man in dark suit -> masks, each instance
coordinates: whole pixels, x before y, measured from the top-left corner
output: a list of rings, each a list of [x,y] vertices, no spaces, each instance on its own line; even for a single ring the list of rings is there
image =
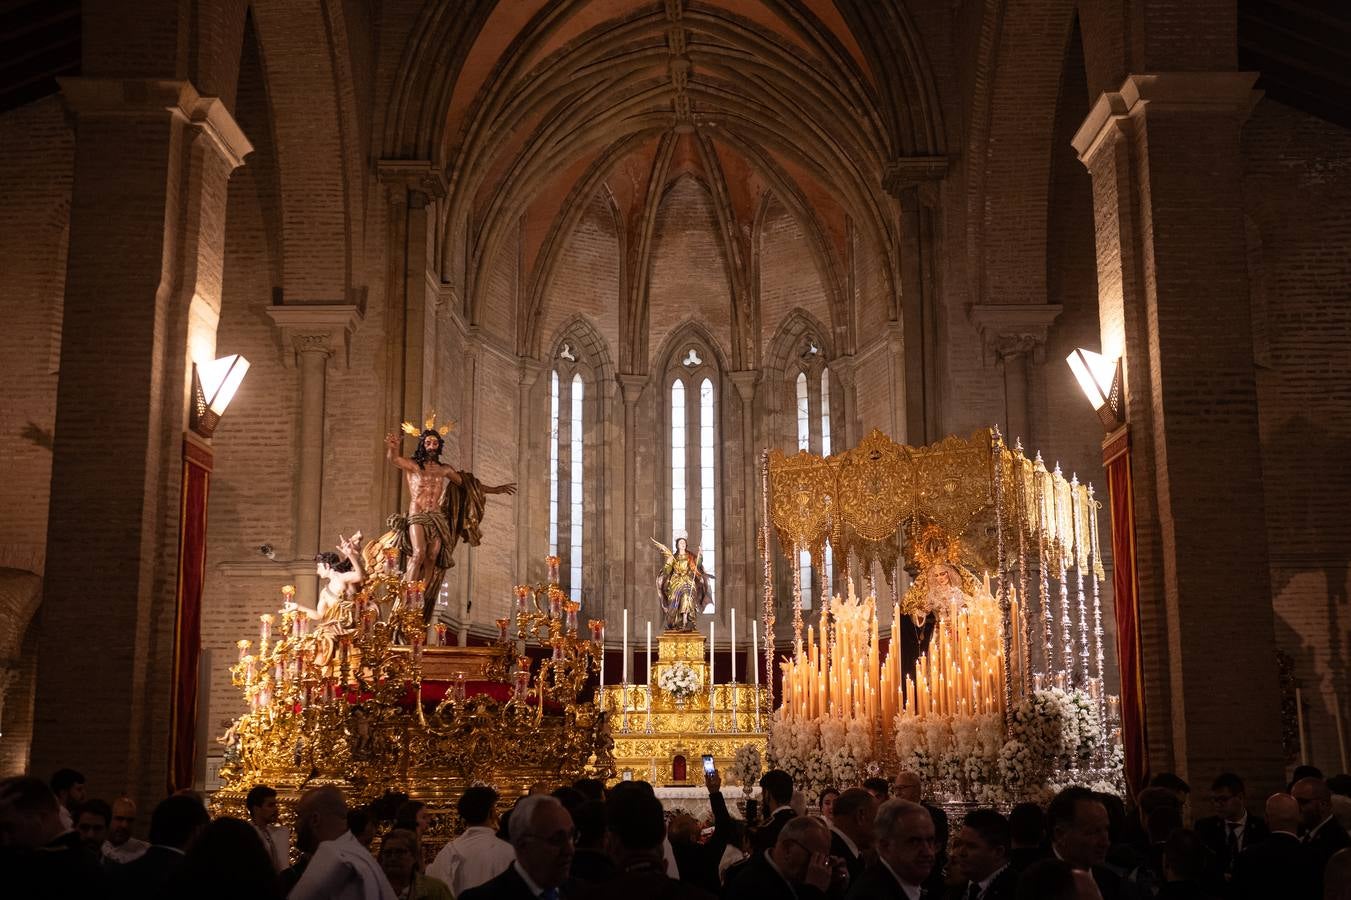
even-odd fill
[[[1288,794],[1278,793],[1272,795],[1265,803],[1265,816],[1269,831],[1267,838],[1260,843],[1244,847],[1235,862],[1231,884],[1233,896],[1239,900],[1263,900],[1274,897],[1300,898],[1313,896],[1312,872],[1306,858],[1306,849],[1298,838],[1299,810],[1297,801]]]
[[[559,887],[568,877],[575,848],[575,833],[572,819],[560,802],[553,796],[538,794],[523,798],[513,809],[509,825],[509,837],[516,854],[514,863],[495,878],[462,894],[459,900],[559,900]]]
[[[762,854],[755,856],[729,881],[722,900],[824,900],[835,879],[829,857],[830,833],[819,819],[809,816],[792,818],[781,828],[775,845]]]
[[[616,865],[616,874],[608,881],[593,885],[578,895],[579,900],[631,900],[638,897],[647,900],[713,900],[713,895],[699,887],[670,878],[666,873],[663,846],[666,830],[663,808],[655,796],[639,791],[626,791],[613,795],[605,805],[605,850]]]
[[[766,820],[754,831],[752,838],[752,845],[756,855],[762,854],[775,845],[780,832],[787,822],[796,816],[790,805],[794,787],[792,776],[783,770],[774,769],[765,773],[760,780]]]
[[[864,854],[872,849],[874,841],[874,821],[879,804],[870,791],[860,788],[850,788],[836,798],[831,826],[831,855],[843,860],[852,882],[861,876],[865,868]]]
[[[0,872],[4,872],[4,896],[31,898],[38,900],[73,897],[97,897],[104,894],[106,883],[96,855],[84,846],[78,833],[66,828],[60,816],[61,807],[56,796],[43,780],[29,776],[15,776],[0,780]]]
[[[174,795],[161,800],[152,813],[149,835],[149,847],[143,855],[117,869],[114,893],[129,897],[153,897],[160,894],[173,874],[182,864],[185,850],[199,832],[209,824],[209,816],[201,801],[189,795]]]
[[[1018,874],[1010,864],[1010,827],[1006,818],[993,809],[979,809],[967,814],[954,840],[951,857],[953,873],[961,880],[947,891],[949,900],[1011,900],[1015,896]]]
[[[1308,856],[1308,864],[1313,867],[1318,891],[1321,897],[1324,870],[1328,861],[1338,850],[1351,846],[1351,837],[1332,815],[1331,792],[1323,778],[1306,777],[1293,784],[1291,793],[1298,805],[1304,845]]]
[[[1235,773],[1223,773],[1214,779],[1211,786],[1211,802],[1216,814],[1195,821],[1194,832],[1211,854],[1211,880],[1218,883],[1231,882],[1235,863],[1242,851],[1262,842],[1270,834],[1263,818],[1248,815],[1244,781]]]
[[[943,873],[946,867],[950,834],[947,814],[939,807],[922,801],[922,782],[918,773],[902,769],[897,775],[892,784],[892,797],[909,801],[922,805],[929,813],[934,826],[936,846],[936,861],[928,885],[936,894],[943,890]]]
[[[1011,868],[1017,873],[1023,872],[1034,863],[1048,856],[1045,812],[1035,803],[1026,802],[1015,805],[1008,818],[1010,834],[1010,852],[1009,857]]]
[[[1091,872],[1104,900],[1132,900],[1139,895],[1134,885],[1105,865],[1110,843],[1110,820],[1105,806],[1088,788],[1073,786],[1064,789],[1053,799],[1048,808],[1052,837],[1052,850],[1054,855],[1068,863],[1074,868]]]
[[[923,900],[938,896],[923,885],[933,876],[936,857],[935,832],[932,818],[923,806],[906,800],[892,799],[879,806],[875,824],[875,841],[878,858],[851,887],[847,900]]]

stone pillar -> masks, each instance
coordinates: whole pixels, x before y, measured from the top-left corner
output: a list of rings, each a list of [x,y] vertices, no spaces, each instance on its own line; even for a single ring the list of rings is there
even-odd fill
[[[889,393],[892,417],[891,436],[900,443],[924,444],[924,439],[916,436],[924,433],[923,423],[910,415],[912,393],[921,389],[920,383],[911,383],[907,362],[909,358],[903,324],[899,322],[890,322],[887,327],[885,336],[889,378]]]
[[[855,446],[861,438],[857,421],[857,395],[855,382],[856,360],[853,355],[846,355],[830,360],[829,367],[833,384],[837,379],[842,400],[843,420],[839,432],[842,439],[834,442],[835,451]]]
[[[516,471],[520,474],[535,471],[534,461],[539,457],[532,456],[535,415],[536,409],[530,397],[545,367],[539,361],[529,358],[520,360],[518,375],[518,437]],[[530,578],[532,555],[538,555],[538,545],[532,543],[535,537],[531,525],[532,504],[539,498],[532,495],[532,488],[537,490],[541,481],[547,485],[546,479],[524,479],[515,497],[516,523],[516,537],[514,571]],[[548,507],[548,496],[544,500],[544,509]]]
[[[187,424],[191,366],[215,357],[229,175],[253,149],[219,99],[200,96],[188,81],[76,77],[60,83],[77,135],[51,485],[44,598],[38,633],[39,655],[31,771],[46,773],[74,764],[88,775],[90,795],[113,796],[126,791],[150,809],[166,784],[183,434]]]
[[[1255,796],[1270,790],[1283,767],[1269,569],[1243,215],[1243,165],[1239,131],[1255,99],[1252,72],[1193,72],[1131,75],[1117,91],[1101,95],[1073,141],[1093,180],[1103,353],[1123,361],[1125,414],[1132,444],[1141,641],[1150,764],[1196,780],[1226,768],[1253,774]],[[1237,722],[1242,722],[1243,741],[1233,740]]]
[[[760,568],[756,546],[756,536],[758,527],[757,514],[761,504],[758,497],[760,444],[754,436],[754,410],[756,387],[760,377],[759,369],[729,372],[729,377],[737,389],[742,406],[741,427],[742,438],[741,451],[744,490],[743,545],[745,596],[740,605],[745,616],[756,616]]]
[[[441,294],[435,242],[438,201],[446,196],[445,178],[430,162],[419,160],[380,160],[377,166],[379,179],[386,186],[386,254],[387,258],[386,299],[386,413],[381,422],[401,420],[421,422],[428,412],[427,400],[434,395],[431,384],[435,358],[436,312]],[[396,469],[385,465],[381,491],[381,516],[402,507],[403,480]]]
[[[281,333],[284,361],[300,368],[300,405],[297,435],[296,502],[293,551],[298,604],[315,609],[318,593],[317,577],[308,563],[322,549],[320,535],[322,520],[323,471],[326,421],[326,376],[329,357],[339,352],[344,362],[350,337],[362,315],[354,305],[276,305],[267,312]]]
[[[901,157],[888,164],[883,186],[899,203],[900,235],[900,319],[904,332],[904,368],[905,400],[903,441],[914,444],[925,444],[940,438],[939,393],[940,377],[938,340],[939,290],[938,286],[940,215],[938,187],[948,170],[948,159],[938,156]]]
[[[1010,447],[1020,438],[1025,448],[1038,446],[1028,399],[1033,366],[1044,365],[1046,342],[1049,328],[1062,311],[1062,306],[1050,304],[985,304],[972,307],[970,316],[981,337],[986,365],[997,364],[1003,371],[1005,394],[1004,436]]]
[[[624,491],[623,498],[624,546],[624,607],[630,610],[631,619],[637,615],[634,592],[637,558],[635,527],[637,515],[637,447],[636,432],[637,414],[636,405],[648,381],[647,375],[623,373],[616,376],[621,389],[624,406]]]

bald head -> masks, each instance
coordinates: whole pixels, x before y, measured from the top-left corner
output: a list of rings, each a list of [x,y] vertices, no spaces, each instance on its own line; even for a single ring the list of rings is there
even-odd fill
[[[1297,801],[1290,794],[1280,793],[1275,793],[1266,800],[1265,807],[1265,817],[1270,830],[1274,832],[1281,831],[1297,835],[1299,823],[1299,809]]]
[[[1331,816],[1331,792],[1323,778],[1307,777],[1296,781],[1291,790],[1291,794],[1298,804],[1300,823],[1306,830],[1313,830]]]
[[[297,840],[301,847],[312,852],[320,843],[338,838],[347,832],[347,805],[344,794],[337,786],[327,785],[306,791],[297,803],[296,818],[298,825]]]
[[[829,830],[821,820],[813,816],[799,816],[789,820],[781,830],[776,843],[780,845],[794,842],[805,845],[817,852],[829,852],[830,838]],[[818,845],[824,840],[825,850],[820,850]]]

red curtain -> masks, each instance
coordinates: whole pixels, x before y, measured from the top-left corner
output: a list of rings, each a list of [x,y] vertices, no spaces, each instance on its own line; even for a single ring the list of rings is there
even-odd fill
[[[1121,717],[1122,737],[1125,754],[1125,775],[1128,792],[1133,797],[1148,784],[1149,772],[1140,637],[1138,583],[1136,568],[1135,531],[1129,433],[1124,428],[1104,444],[1104,463],[1109,491],[1112,543],[1113,583],[1118,651],[1121,681]]]
[[[183,459],[178,567],[169,747],[169,792],[193,787],[196,745],[198,674],[201,644],[200,631],[202,598],[205,574],[206,531],[209,484],[213,461],[212,451],[186,435],[183,444]]]

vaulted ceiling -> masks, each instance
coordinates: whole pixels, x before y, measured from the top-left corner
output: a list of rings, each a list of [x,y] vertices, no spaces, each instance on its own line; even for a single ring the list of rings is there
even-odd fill
[[[424,36],[403,61],[407,92],[398,98],[387,135],[387,155],[431,159],[448,173],[442,268],[449,278],[461,273],[468,314],[473,318],[487,271],[510,236],[519,234],[523,284],[517,341],[524,351],[539,347],[538,317],[557,259],[576,220],[598,192],[607,199],[617,222],[632,295],[621,300],[621,342],[643,359],[645,286],[654,218],[665,190],[682,176],[696,177],[712,197],[732,289],[734,319],[749,316],[749,267],[755,223],[770,194],[799,218],[832,305],[842,305],[851,232],[875,245],[889,284],[897,278],[895,214],[883,186],[888,166],[899,157],[944,154],[936,92],[917,39],[900,3],[883,0],[515,0],[476,6],[478,14],[452,21],[431,11],[419,32]]]

